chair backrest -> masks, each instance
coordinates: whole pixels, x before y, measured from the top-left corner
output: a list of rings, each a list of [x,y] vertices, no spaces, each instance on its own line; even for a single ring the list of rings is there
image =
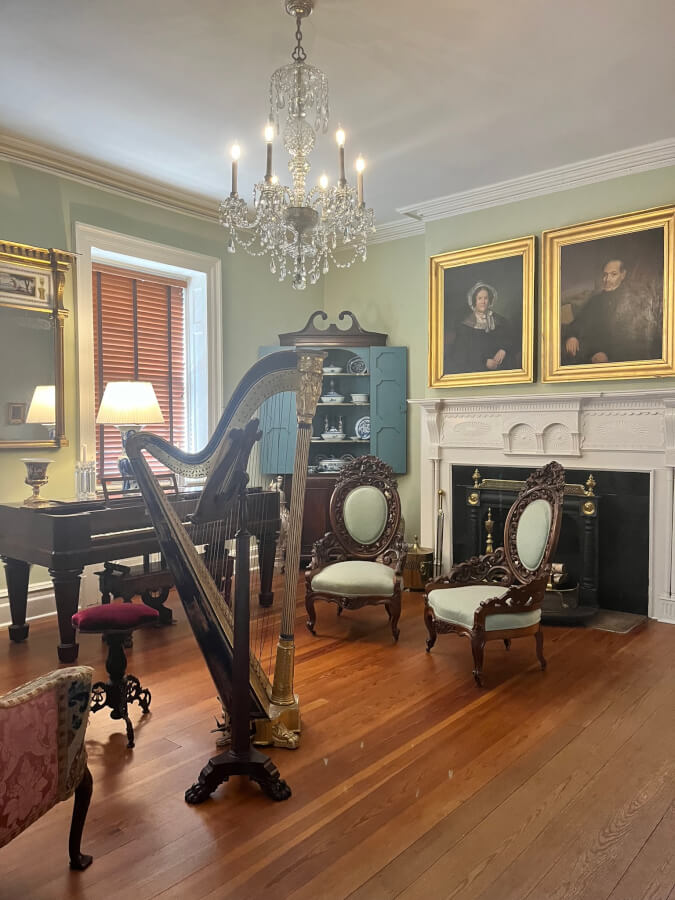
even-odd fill
[[[393,470],[379,458],[372,456],[360,456],[341,470],[332,495],[330,505],[330,519],[333,532],[347,554],[357,559],[374,559],[387,549],[398,532],[401,518],[400,502]]]
[[[560,528],[565,475],[563,467],[558,462],[551,462],[529,476],[521,492],[510,510],[505,524],[504,547],[507,563],[519,582],[526,584],[540,577],[548,565],[557,544]]]

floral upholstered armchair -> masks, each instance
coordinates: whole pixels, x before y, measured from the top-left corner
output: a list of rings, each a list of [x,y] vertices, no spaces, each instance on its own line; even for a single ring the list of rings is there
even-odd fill
[[[57,803],[75,794],[69,842],[70,868],[82,870],[92,863],[92,857],[81,853],[80,842],[92,790],[92,778],[88,769],[84,738],[88,718],[91,693],[92,669],[88,667],[73,667],[55,671],[34,680],[0,697],[0,848],[8,843]]]
[[[357,609],[366,605],[384,605],[389,618],[393,639],[397,642],[399,635],[398,623],[401,613],[401,575],[406,556],[401,533],[401,516],[400,501],[392,469],[376,456],[360,456],[341,470],[330,501],[330,519],[333,530],[314,544],[311,562],[305,573],[306,588],[305,603],[308,615],[307,626],[314,635],[316,618],[315,601],[322,600],[337,604],[339,616],[344,609]]]
[[[530,474],[507,516],[504,533],[504,546],[489,554],[473,558],[454,567],[450,573],[427,583],[425,587],[425,622],[428,632],[427,651],[431,650],[439,633],[453,633],[470,638],[474,662],[473,674],[477,685],[481,686],[484,649],[486,641],[502,640],[508,650],[514,637],[534,636],[537,657],[543,670],[546,665],[543,650],[543,633],[541,627],[541,607],[560,530],[565,474],[562,466],[554,461]]]

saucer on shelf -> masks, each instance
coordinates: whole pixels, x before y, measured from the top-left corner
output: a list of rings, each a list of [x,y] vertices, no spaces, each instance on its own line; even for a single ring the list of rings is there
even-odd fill
[[[346,370],[349,374],[367,374],[367,367],[365,362],[362,357],[355,355],[347,361]]]
[[[355,433],[356,437],[362,440],[370,440],[370,416],[364,416],[357,420],[355,427]]]

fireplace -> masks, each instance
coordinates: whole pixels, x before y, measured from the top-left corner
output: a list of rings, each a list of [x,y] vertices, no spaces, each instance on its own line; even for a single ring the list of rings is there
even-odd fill
[[[641,612],[659,620],[675,624],[675,555],[672,551],[675,504],[675,390],[508,396],[496,398],[450,398],[409,401],[420,408],[421,471],[420,476],[422,544],[434,546],[439,490],[443,492],[445,523],[443,545],[443,565],[447,570],[460,551],[461,536],[456,534],[454,484],[472,484],[465,473],[478,467],[483,475],[494,472],[526,474],[554,458],[571,471],[567,480],[582,483],[593,472],[600,497],[599,558],[605,557],[599,595],[600,607]],[[625,572],[624,557],[635,566],[632,577]]]
[[[548,598],[553,609],[557,600],[570,610],[567,617],[560,613],[548,616],[553,621],[583,621],[596,607],[645,615],[648,611],[649,574],[649,475],[645,473],[617,472],[590,473],[580,469],[566,468],[566,491],[564,497],[560,536],[554,562],[563,567],[567,577]],[[488,510],[492,521],[492,543],[495,548],[502,545],[506,515],[530,469],[519,467],[481,467],[480,472],[473,466],[454,465],[452,469],[452,559],[461,560],[486,551]],[[587,485],[589,474],[593,476],[593,483]]]

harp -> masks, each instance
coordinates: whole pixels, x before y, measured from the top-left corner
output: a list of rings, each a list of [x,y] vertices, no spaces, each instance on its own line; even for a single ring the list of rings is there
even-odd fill
[[[181,600],[231,725],[231,754],[241,760],[256,754],[255,772],[213,766],[217,757],[202,770],[199,782],[186,792],[187,802],[202,802],[228,774],[248,774],[276,799],[278,776],[271,778],[272,763],[248,743],[297,747],[300,729],[300,708],[293,689],[294,630],[304,495],[313,418],[321,390],[324,352],[306,350],[276,352],[258,361],[239,383],[206,447],[195,455],[182,452],[154,434],[138,432],[127,440],[127,454]],[[254,603],[262,568],[259,554],[250,553],[251,537],[247,530],[251,512],[273,472],[267,471],[265,447],[289,423],[289,404],[295,400],[297,431],[283,575],[275,576],[274,588],[282,597],[269,607]],[[151,469],[156,462],[187,478],[207,476],[190,520],[182,522]],[[229,586],[234,558],[234,600]],[[272,626],[277,631],[272,642],[268,637]]]

